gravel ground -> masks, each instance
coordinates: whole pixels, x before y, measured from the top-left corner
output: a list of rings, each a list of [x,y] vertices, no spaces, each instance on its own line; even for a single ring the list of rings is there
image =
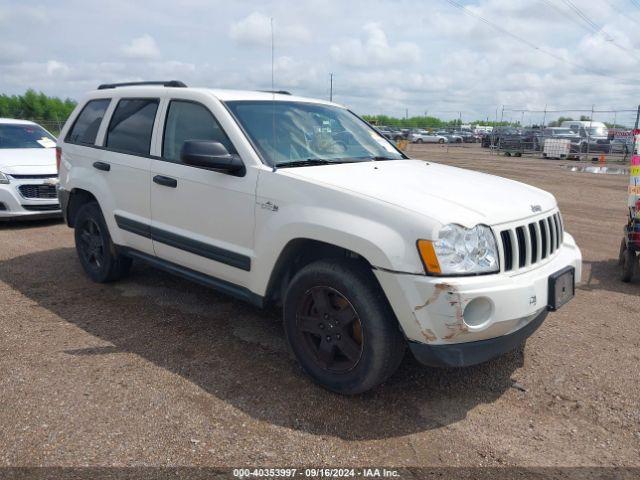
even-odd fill
[[[521,349],[480,366],[457,370],[424,369],[408,356],[393,379],[374,391],[355,398],[344,398],[327,392],[308,381],[287,352],[277,314],[260,310],[138,263],[127,281],[106,285],[92,284],[81,270],[73,248],[72,231],[58,221],[0,225],[0,466],[42,465],[83,466],[199,465],[216,466],[373,466],[513,465],[524,466],[640,466],[640,324],[640,282],[624,285],[618,278],[617,256],[625,214],[627,177],[572,173],[562,168],[563,162],[492,156],[476,147],[448,149],[431,146],[411,146],[414,156],[517,179],[549,190],[558,198],[568,231],[575,236],[584,256],[583,281],[574,300],[550,317]]]

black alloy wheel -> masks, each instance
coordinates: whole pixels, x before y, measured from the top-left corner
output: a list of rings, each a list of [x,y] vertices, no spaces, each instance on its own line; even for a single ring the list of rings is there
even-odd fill
[[[76,249],[81,263],[86,273],[93,281],[101,283],[117,280],[125,276],[129,272],[132,262],[131,258],[125,256],[120,253],[118,248],[113,242],[99,205],[94,201],[81,206],[74,219],[75,232],[74,233]]]
[[[105,251],[105,242],[100,227],[94,219],[90,218],[85,218],[83,222],[79,227],[79,239],[78,250],[86,265],[98,271],[101,269],[104,263]]]
[[[301,346],[320,368],[334,372],[346,372],[352,370],[358,363],[362,355],[363,345],[362,325],[359,316],[347,298],[335,289],[327,286],[316,286],[306,292],[296,314],[296,325],[305,340]]]

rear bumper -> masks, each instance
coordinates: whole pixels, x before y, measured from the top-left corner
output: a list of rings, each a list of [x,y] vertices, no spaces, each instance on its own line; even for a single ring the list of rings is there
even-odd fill
[[[409,342],[409,346],[415,358],[423,365],[433,367],[464,367],[479,364],[504,354],[515,349],[537,330],[547,316],[547,310],[545,309],[526,325],[520,329],[510,334],[484,340],[453,344],[435,345],[413,342]]]
[[[65,222],[68,225],[70,225],[68,219],[68,206],[70,198],[70,192],[62,188],[58,185],[57,191],[58,199],[61,208],[61,212]]]

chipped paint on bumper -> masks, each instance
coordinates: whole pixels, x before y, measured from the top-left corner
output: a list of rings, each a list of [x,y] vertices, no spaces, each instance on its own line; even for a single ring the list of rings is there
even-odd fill
[[[581,253],[570,234],[565,234],[565,241],[552,260],[524,273],[487,275],[470,277],[452,277],[448,278],[396,273],[379,270],[373,270],[386,294],[406,336],[409,341],[433,345],[448,345],[485,340],[509,335],[525,327],[546,310],[548,302],[548,279],[550,275],[569,265],[575,267],[576,283],[581,279]],[[464,317],[465,307],[473,300],[481,297],[487,299],[492,311],[486,321],[474,325],[466,323]]]

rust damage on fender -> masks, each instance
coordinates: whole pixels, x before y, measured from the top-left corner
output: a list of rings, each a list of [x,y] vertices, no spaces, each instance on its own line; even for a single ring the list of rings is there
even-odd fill
[[[418,320],[415,312],[434,304],[444,293],[447,297],[446,300],[452,312],[452,321],[444,324],[451,331],[443,339],[450,339],[460,334],[468,331],[467,325],[464,323],[463,314],[463,300],[460,294],[454,286],[448,283],[443,282],[435,285],[433,294],[422,304],[415,307],[414,312],[414,317],[425,339],[432,342],[438,338],[431,329],[424,329]]]

